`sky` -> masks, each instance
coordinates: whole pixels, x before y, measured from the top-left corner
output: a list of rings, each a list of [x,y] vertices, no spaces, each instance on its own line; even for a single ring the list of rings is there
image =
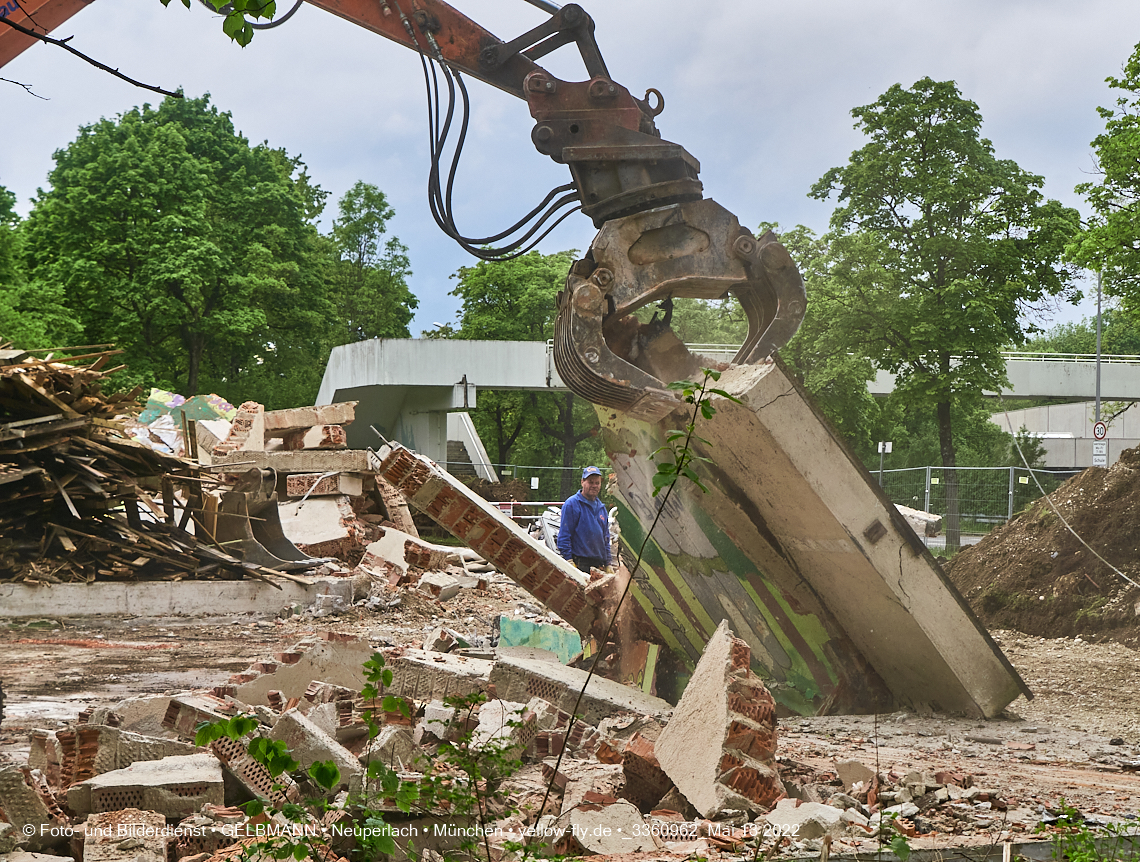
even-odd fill
[[[1093,177],[1092,139],[1104,128],[1095,108],[1115,101],[1104,78],[1118,74],[1140,38],[1140,4],[1133,0],[871,0],[709,1],[683,4],[677,0],[584,0],[612,77],[638,96],[651,86],[663,92],[666,108],[656,121],[664,138],[682,145],[701,162],[705,194],[734,212],[747,227],[770,221],[825,231],[834,202],[809,199],[808,190],[829,168],[842,165],[865,140],[853,127],[850,109],[873,102],[894,83],[909,86],[923,77],[956,81],[963,95],[978,104],[997,155],[1046,178],[1044,193],[1089,214],[1073,187]],[[413,271],[410,285],[420,302],[411,334],[456,320],[453,273],[475,261],[435,226],[426,201],[428,158],[425,93],[419,59],[407,49],[306,4],[283,26],[262,32],[243,50],[223,36],[219,18],[197,3],[188,11],[176,0],[97,0],[54,32],[78,49],[137,79],[196,96],[207,93],[252,143],[265,141],[303,159],[313,180],[331,194],[321,227],[330,228],[336,201],[359,179],[382,188],[397,213],[388,227],[408,247]],[[28,85],[41,99],[0,80],[0,183],[16,193],[25,215],[38,188],[46,188],[54,150],[66,147],[80,127],[160,97],[128,85],[51,46],[40,43],[0,70],[0,77]],[[472,122],[455,192],[457,223],[467,236],[491,235],[515,221],[570,174],[532,148],[526,103],[472,80]],[[522,0],[455,0],[454,6],[506,41],[548,18]],[[586,249],[595,233],[587,217],[576,213],[542,243],[539,250]],[[585,79],[580,57],[567,45],[541,63],[566,81]],[[1078,307],[1065,306],[1038,323],[1076,320],[1095,313],[1095,294]]]

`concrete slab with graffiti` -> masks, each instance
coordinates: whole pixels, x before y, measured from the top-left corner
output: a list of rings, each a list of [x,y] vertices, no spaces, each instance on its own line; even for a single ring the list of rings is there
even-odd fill
[[[991,717],[1028,689],[915,534],[777,361],[727,370],[717,385],[741,399],[742,405],[716,398],[717,415],[698,426],[709,445],[697,447],[710,461],[698,469],[710,493],[679,483],[650,539],[631,594],[679,663],[679,673],[692,668],[722,618],[752,647],[754,669],[766,678],[778,703],[787,711],[845,713],[910,708]],[[688,421],[679,411],[656,425],[636,420],[616,410],[598,407],[622,505],[622,537],[632,561],[662,498],[651,497],[652,454],[664,441],[665,431]]]

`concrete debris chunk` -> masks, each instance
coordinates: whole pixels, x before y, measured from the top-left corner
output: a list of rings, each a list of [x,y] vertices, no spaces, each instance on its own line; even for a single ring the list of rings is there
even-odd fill
[[[340,495],[328,497],[309,498],[303,502],[291,500],[279,503],[278,509],[283,533],[290,541],[304,552],[314,557],[347,557],[355,550],[367,545],[368,529],[357,517],[347,496]]]
[[[625,786],[625,778],[621,765],[564,759],[560,769],[566,779],[561,808],[562,814],[567,814],[585,802],[588,795],[592,800],[604,797],[616,800],[622,796]]]
[[[339,425],[320,425],[309,428],[286,432],[282,436],[283,449],[291,451],[300,450],[309,450],[342,449],[347,448],[347,436],[344,428]]]
[[[53,786],[65,789],[76,783],[97,775],[127,767],[136,762],[158,760],[168,756],[193,754],[199,749],[187,742],[146,736],[105,725],[80,725],[71,729],[56,731],[37,731],[32,734],[28,763],[29,767],[41,770]]]
[[[321,425],[349,425],[355,420],[355,408],[358,402],[350,401],[311,407],[299,407],[265,412],[264,417],[265,435],[271,437],[279,437],[289,433]]]
[[[296,710],[289,710],[281,715],[269,734],[270,739],[284,741],[294,758],[306,769],[320,761],[332,761],[340,772],[341,787],[347,787],[350,781],[363,771],[358,758],[304,715]]]
[[[190,740],[194,740],[197,726],[204,722],[215,722],[227,719],[236,713],[236,709],[225,701],[210,694],[198,693],[188,693],[170,698],[162,723],[163,728],[174,731],[184,738]]]
[[[0,821],[11,824],[14,828],[14,844],[33,850],[44,849],[61,843],[66,839],[51,835],[52,829],[68,825],[68,819],[59,808],[46,785],[35,778],[29,768],[12,765],[0,766]]]
[[[896,504],[897,509],[918,536],[935,537],[941,532],[942,524],[942,517],[934,514]]]
[[[285,497],[290,498],[332,496],[339,495],[360,496],[364,489],[364,479],[361,473],[338,473],[331,475],[320,473],[291,474],[285,478]]]
[[[229,433],[225,440],[213,448],[211,454],[215,456],[227,455],[239,451],[256,451],[260,452],[265,450],[265,430],[264,407],[258,403],[250,401],[241,405],[232,421]]]
[[[773,810],[763,817],[766,822],[779,829],[785,834],[795,835],[797,839],[817,839],[825,835],[840,836],[847,830],[843,811],[829,805],[813,802],[799,804],[793,799],[783,799],[778,802]]]
[[[478,715],[478,724],[472,733],[471,748],[478,749],[489,747],[500,747],[510,758],[517,758],[535,736],[537,729],[537,718],[533,712],[529,712],[525,704],[496,699],[485,702],[480,707]]]
[[[422,745],[432,741],[441,741],[455,738],[459,731],[459,724],[456,720],[456,709],[447,705],[441,700],[434,700],[424,704],[423,713],[418,719],[413,735],[415,745]]]
[[[276,665],[272,672],[262,673],[234,688],[233,696],[244,703],[270,705],[268,693],[275,690],[286,699],[303,696],[315,679],[354,692],[358,691],[363,684],[362,665],[373,653],[367,641],[351,638],[339,638],[331,640],[312,638],[299,643],[282,655],[288,660]]]
[[[377,736],[369,742],[359,759],[363,766],[371,762],[382,763],[399,772],[405,772],[416,768],[416,763],[420,756],[412,734],[407,727],[396,725],[384,725]]]
[[[82,862],[167,862],[172,830],[166,830],[166,821],[162,814],[153,811],[125,808],[125,809],[92,814],[83,826]]]
[[[0,821],[0,854],[12,854],[16,852],[22,853],[24,851],[16,851],[17,843],[17,839],[23,839],[23,837],[11,823]]]
[[[282,774],[275,779],[266,768],[249,756],[246,744],[224,737],[210,744],[210,750],[223,765],[228,774],[234,778],[251,796],[271,800],[275,805],[280,805],[287,801],[300,801],[300,792],[298,786],[288,775]],[[275,788],[278,786],[284,787],[284,792]]]
[[[384,693],[416,701],[442,700],[454,696],[464,696],[477,692],[485,691],[495,663],[488,660],[458,656],[453,654],[433,653],[412,649],[405,649],[388,657],[387,668],[393,672],[392,683],[386,687]]]
[[[421,577],[418,584],[419,591],[427,594],[442,602],[447,601],[456,596],[462,588],[458,580],[444,572],[426,572]]]
[[[588,675],[586,671],[550,662],[538,661],[511,656],[501,656],[490,673],[490,680],[500,698],[524,703],[532,697],[539,697],[566,712],[572,712],[580,690],[585,686]],[[622,712],[630,712],[646,715],[669,715],[673,708],[669,703],[639,690],[604,678],[593,676],[577,709],[586,723],[596,726],[602,718]]]
[[[186,817],[207,803],[224,804],[221,764],[214,755],[206,753],[165,757],[161,760],[137,762],[128,767],[99,775],[74,785],[67,790],[68,807],[78,814],[110,812],[126,808],[139,808],[159,813],[165,817]]]
[[[219,822],[210,816],[201,813],[187,817],[178,824],[173,837],[174,855],[180,862],[184,862],[197,855],[207,858],[219,850],[235,843],[233,824],[244,822],[244,818],[232,819],[227,822]],[[204,806],[202,811],[209,811],[213,806]],[[237,811],[240,816],[240,809],[229,809]],[[228,809],[213,809],[224,811]]]
[[[458,632],[442,627],[435,627],[426,637],[423,642],[423,651],[447,653],[459,648],[470,646]]]
[[[873,770],[858,761],[850,760],[837,763],[836,768],[837,775],[846,790],[850,791],[859,782],[869,783],[873,779],[875,774]]]
[[[644,819],[638,809],[629,802],[620,801],[607,805],[581,805],[559,819],[569,825],[571,839],[579,845],[581,854],[611,855],[655,851],[662,846],[650,830],[646,828]]]
[[[661,767],[702,816],[713,818],[724,809],[742,809],[763,813],[785,794],[775,763],[776,733],[775,703],[765,686],[749,669],[751,652],[747,644],[734,636],[723,620],[709,641],[669,723],[658,738],[654,748]]]
[[[410,568],[429,570],[439,570],[445,568],[451,559],[455,558],[455,549],[432,544],[399,529],[384,527],[381,537],[367,546],[359,567],[374,570],[385,575],[394,569],[403,574]]]

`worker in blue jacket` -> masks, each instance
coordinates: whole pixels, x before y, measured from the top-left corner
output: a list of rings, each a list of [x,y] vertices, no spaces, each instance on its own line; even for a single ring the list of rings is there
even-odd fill
[[[588,466],[583,471],[580,491],[565,501],[561,511],[561,521],[556,545],[562,557],[573,562],[578,569],[588,573],[591,568],[606,569],[611,562],[609,523],[607,509],[599,499],[602,481],[601,472],[597,466]]]

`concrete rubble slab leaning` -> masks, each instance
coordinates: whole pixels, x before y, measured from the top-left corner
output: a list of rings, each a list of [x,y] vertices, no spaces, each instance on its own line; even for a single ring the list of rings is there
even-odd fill
[[[765,822],[780,829],[782,834],[792,835],[798,840],[818,839],[828,834],[837,837],[845,833],[848,820],[844,820],[844,811],[827,804],[812,802],[801,803],[793,799],[783,799],[763,818]]]
[[[284,741],[292,755],[305,770],[318,761],[333,761],[340,773],[342,786],[347,786],[352,779],[363,771],[358,758],[304,715],[295,710],[289,710],[281,714],[268,735],[270,739]]]
[[[52,827],[65,827],[69,822],[44,784],[39,783],[28,768],[10,764],[0,766],[0,820],[13,825],[17,844],[33,851],[58,845],[63,839],[50,835]]]
[[[431,461],[397,444],[388,444],[378,451],[380,476],[393,485],[415,506],[480,554],[498,570],[519,584],[584,635],[589,634],[599,615],[586,597],[587,576],[541,543],[534,540],[496,507],[479,497]]]
[[[785,792],[775,763],[776,733],[775,702],[763,683],[750,670],[750,649],[745,642],[734,635],[723,620],[712,636],[670,720],[654,744],[654,752],[661,767],[702,816],[713,818],[724,809],[767,811]]]
[[[738,400],[713,397],[716,415],[701,424],[696,451],[706,492],[685,483],[678,485],[647,547],[631,596],[652,623],[653,635],[688,667],[694,667],[716,623],[727,617],[752,650],[757,672],[766,671],[774,698],[790,713],[869,713],[908,709],[991,718],[1028,689],[927,549],[843,440],[827,424],[807,394],[777,357],[768,362],[727,368],[716,385]],[[608,408],[597,410],[619,500],[619,518],[650,524],[657,513],[652,490],[654,463],[644,455],[665,444],[668,431],[687,420],[680,410],[654,424]]]

